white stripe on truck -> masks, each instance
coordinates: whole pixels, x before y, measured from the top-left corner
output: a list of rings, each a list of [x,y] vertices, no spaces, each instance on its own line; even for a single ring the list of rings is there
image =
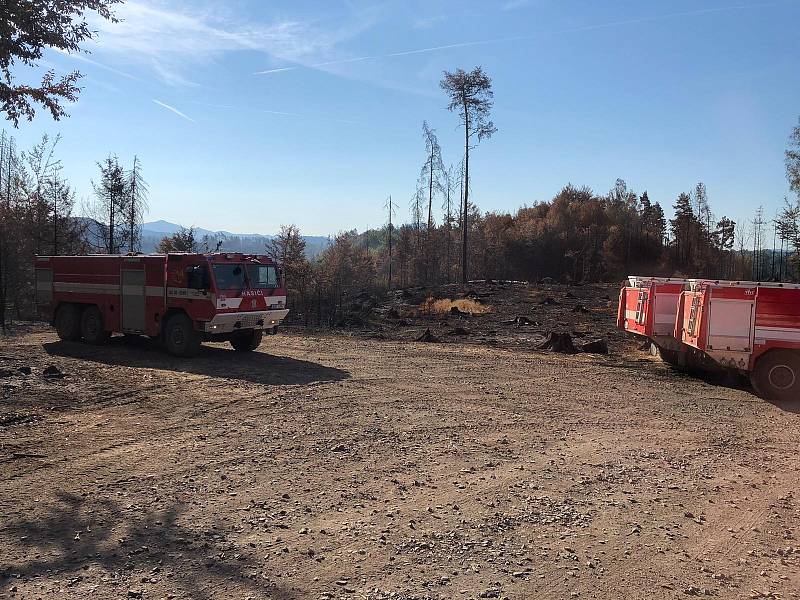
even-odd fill
[[[61,282],[53,282],[53,290],[58,292],[77,293],[112,294],[119,294],[120,288],[118,284],[105,284],[83,283]]]
[[[755,342],[758,344],[762,344],[766,341],[777,341],[800,342],[800,328],[763,327],[755,327]]]

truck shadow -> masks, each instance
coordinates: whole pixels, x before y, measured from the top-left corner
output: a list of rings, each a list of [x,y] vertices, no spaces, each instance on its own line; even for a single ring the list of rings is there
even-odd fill
[[[192,358],[181,358],[170,355],[155,342],[145,337],[126,338],[121,336],[112,338],[106,346],[96,346],[75,342],[53,342],[43,344],[43,348],[48,355],[91,361],[106,365],[167,370],[230,379],[236,379],[260,384],[275,385],[303,385],[318,382],[341,381],[350,377],[349,372],[309,361],[270,354],[261,350],[244,354],[225,347],[204,345],[198,355]]]
[[[178,504],[161,510],[141,511],[122,506],[110,499],[90,499],[63,492],[57,492],[58,504],[42,508],[39,514],[15,521],[8,519],[0,528],[0,533],[15,550],[16,559],[0,566],[0,595],[14,585],[22,586],[32,578],[59,576],[52,584],[85,589],[107,586],[106,592],[117,597],[125,594],[119,587],[134,590],[127,595],[136,597],[165,596],[155,591],[180,587],[192,598],[205,599],[216,595],[215,590],[226,589],[230,597],[253,594],[259,597],[286,599],[294,597],[290,591],[270,582],[263,563],[255,558],[253,549],[245,546],[235,553],[230,552],[231,540],[226,539],[231,526],[216,522],[203,530],[179,523],[182,509]]]
[[[751,394],[753,402],[761,402],[773,405],[781,411],[796,414],[800,413],[800,400],[793,402],[784,402],[762,398],[751,384],[747,376],[726,371],[705,371],[701,370],[687,371],[682,371],[673,367],[665,366],[672,372],[684,377],[702,381],[707,384],[716,387],[739,390]]]
[[[648,376],[656,378],[656,380],[671,381],[676,378],[683,379],[689,382],[694,381],[701,382],[714,387],[741,391],[751,395],[752,402],[761,402],[770,404],[782,411],[795,414],[800,414],[800,400],[793,402],[783,402],[770,400],[760,397],[746,376],[721,370],[687,370],[672,366],[666,363],[626,358],[622,360],[612,359],[604,363],[597,363],[603,366],[626,369],[637,373],[644,368],[649,368]]]

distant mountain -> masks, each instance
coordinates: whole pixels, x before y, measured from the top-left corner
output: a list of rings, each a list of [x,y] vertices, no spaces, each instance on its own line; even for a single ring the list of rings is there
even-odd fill
[[[236,252],[263,253],[265,249],[265,244],[276,236],[252,233],[246,234],[233,233],[226,231],[213,231],[195,226],[194,230],[196,239],[213,250],[220,241],[222,244],[220,249]],[[154,252],[163,237],[174,234],[181,229],[181,225],[162,220],[143,223],[141,235],[142,243],[142,251],[146,253]],[[306,253],[309,258],[314,258],[331,244],[329,238],[324,236],[302,236],[306,243]]]
[[[178,225],[162,220],[150,222],[143,224],[143,229],[147,230],[148,232],[159,233],[167,235],[177,232],[180,228]]]

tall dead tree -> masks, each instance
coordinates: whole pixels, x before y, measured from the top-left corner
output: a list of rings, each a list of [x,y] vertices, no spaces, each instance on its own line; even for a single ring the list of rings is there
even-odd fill
[[[126,229],[120,226],[120,222],[124,222],[127,210],[129,196],[125,173],[116,156],[111,155],[101,163],[97,163],[102,175],[98,184],[92,183],[96,198],[96,203],[87,208],[87,212],[97,223],[96,227],[94,245],[109,254],[118,254],[124,245],[124,239],[127,235]]]
[[[141,173],[141,163],[135,155],[133,165],[127,176],[126,187],[129,196],[125,213],[125,224],[127,232],[129,253],[133,253],[141,250],[141,230],[144,217],[148,209],[148,186]]]
[[[762,273],[762,266],[763,230],[763,226],[765,223],[763,219],[763,206],[761,206],[757,209],[753,223],[752,221],[754,235],[753,260],[753,276],[754,280],[759,281]]]
[[[441,176],[443,169],[440,146],[434,130],[429,127],[427,121],[423,121],[422,130],[426,148],[426,159],[421,171],[420,180],[426,180],[428,193],[427,222],[425,237],[425,274],[424,278],[427,284],[431,278],[432,270],[433,248],[433,229],[434,223],[432,210],[434,194],[442,190]]]
[[[464,160],[462,246],[462,280],[465,284],[468,279],[468,239],[469,191],[470,187],[469,172],[469,151],[476,146],[471,145],[475,140],[475,145],[485,138],[489,138],[496,132],[496,128],[490,119],[490,112],[493,105],[493,93],[490,79],[478,65],[471,73],[458,68],[454,73],[445,71],[440,86],[449,97],[448,111],[459,113],[464,131]]]
[[[52,255],[58,255],[68,246],[68,242],[74,238],[72,234],[75,227],[71,220],[71,213],[74,202],[75,195],[68,182],[61,177],[60,170],[56,172],[46,183],[46,196],[52,216]]]
[[[798,194],[798,198],[800,198],[800,118],[798,118],[798,125],[794,127],[790,135],[788,148],[785,153],[785,162],[787,179],[791,189]]]
[[[10,219],[10,204],[7,197],[3,200],[2,193],[4,188],[3,183],[3,176],[6,175],[10,179],[10,173],[4,170],[6,153],[9,155],[9,170],[10,172],[10,159],[11,149],[4,130],[0,135],[0,328],[5,329],[6,323],[5,318],[6,296],[5,291],[6,287],[5,258],[6,230],[7,224]],[[7,151],[7,143],[9,147]]]
[[[451,282],[452,246],[452,227],[454,220],[453,209],[454,175],[454,169],[452,164],[448,168],[443,171],[443,188],[444,188],[442,209],[444,213],[445,253],[445,275],[447,284]]]
[[[391,194],[383,208],[387,208],[388,214],[387,239],[388,259],[388,289],[391,290],[392,286],[392,280],[393,272],[392,268],[393,258],[393,218],[395,211]]]
[[[21,158],[25,163],[28,176],[20,180],[22,191],[27,198],[30,217],[35,221],[35,227],[32,232],[34,236],[36,254],[44,254],[45,246],[44,240],[48,236],[44,226],[51,208],[44,193],[51,179],[56,178],[61,167],[59,162],[54,156],[56,148],[60,140],[60,134],[51,141],[49,136],[45,134],[39,143],[29,150],[21,153]]]

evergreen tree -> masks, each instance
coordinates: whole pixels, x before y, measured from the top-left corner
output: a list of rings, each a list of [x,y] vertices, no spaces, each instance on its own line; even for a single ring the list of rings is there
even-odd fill
[[[670,221],[670,225],[674,244],[676,261],[679,266],[685,268],[689,266],[692,261],[698,222],[692,206],[692,200],[689,194],[681,193],[678,197],[674,206],[673,205],[675,216]]]
[[[470,204],[469,200],[470,184],[469,159],[472,144],[492,136],[497,129],[489,117],[493,103],[493,94],[491,80],[478,65],[472,72],[466,72],[462,69],[458,69],[454,72],[445,72],[440,85],[450,99],[448,110],[458,112],[464,129],[464,166],[462,212],[462,280],[465,284],[468,279],[468,240]]]

